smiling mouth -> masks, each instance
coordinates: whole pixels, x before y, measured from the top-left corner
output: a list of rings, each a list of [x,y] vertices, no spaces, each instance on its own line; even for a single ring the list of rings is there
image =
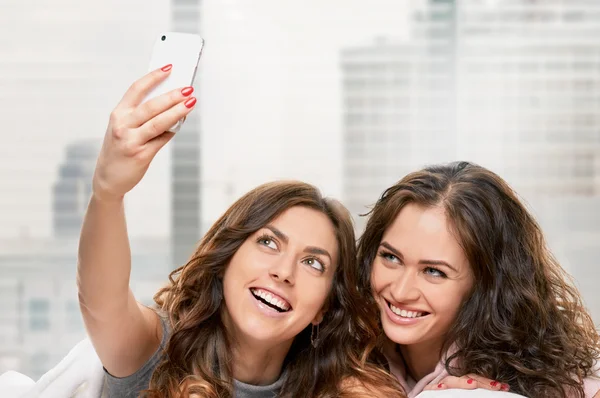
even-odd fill
[[[401,309],[400,309],[392,304],[388,301],[384,299],[389,308],[394,314],[403,318],[420,318],[430,314],[429,312],[415,311],[409,311]]]
[[[290,312],[291,308],[290,304],[275,297],[271,294],[261,289],[249,289],[256,300],[273,309],[281,313]]]

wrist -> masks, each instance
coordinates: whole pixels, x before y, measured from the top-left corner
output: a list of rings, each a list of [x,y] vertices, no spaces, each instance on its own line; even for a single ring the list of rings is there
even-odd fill
[[[117,195],[95,191],[92,191],[92,193],[91,200],[92,200],[99,203],[112,204],[119,204],[119,205],[123,204],[124,200],[124,195]]]

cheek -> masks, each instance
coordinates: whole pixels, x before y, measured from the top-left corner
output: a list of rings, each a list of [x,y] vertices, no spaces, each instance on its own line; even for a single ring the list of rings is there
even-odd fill
[[[457,292],[456,289],[450,289],[454,286],[447,286],[451,288],[443,288],[439,285],[431,285],[427,293],[427,299],[429,303],[440,318],[443,318],[450,322],[456,317],[461,306],[462,302],[462,292]]]
[[[225,272],[222,282],[223,284],[223,295],[226,302],[230,302],[236,294],[235,292],[238,290],[238,283],[235,272],[231,272],[229,268]]]
[[[303,313],[307,316],[312,318],[323,308],[326,302],[326,296],[322,296],[318,297],[308,300],[306,300],[301,304],[304,309]]]
[[[230,274],[231,279],[242,280],[240,279],[255,277],[261,275],[261,272],[268,268],[271,258],[267,255],[256,250],[250,250],[243,245],[232,258],[226,269],[226,273]]]
[[[239,289],[254,279],[253,277],[258,273],[251,271],[254,270],[252,257],[248,256],[242,261],[242,257],[235,255],[225,269],[223,276],[223,287],[225,296],[230,296],[235,294],[239,294]]]
[[[305,278],[305,279],[297,281],[295,288],[296,294],[299,298],[298,304],[308,313],[312,316],[312,315],[322,309],[325,304],[332,287],[332,280],[323,280],[315,281],[314,278]]]
[[[380,262],[376,260],[373,264],[371,274],[371,284],[373,292],[377,293],[381,291],[384,287],[389,285],[393,280],[393,274],[384,266]]]

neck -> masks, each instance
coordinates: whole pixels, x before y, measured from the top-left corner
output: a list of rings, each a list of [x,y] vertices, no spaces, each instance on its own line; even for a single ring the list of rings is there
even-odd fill
[[[237,380],[247,384],[258,385],[268,385],[278,380],[281,373],[284,360],[290,348],[292,341],[286,342],[274,346],[255,342],[241,341],[237,341],[233,344],[232,351],[232,365],[233,377]]]
[[[226,309],[224,307],[221,314],[227,337],[230,343],[232,363],[232,377],[237,380],[244,383],[254,385],[269,385],[278,380],[281,373],[284,360],[292,345],[293,339],[284,342],[258,341],[244,334],[232,321]]]
[[[433,344],[430,342],[422,342],[422,343],[410,345],[400,345],[399,347],[406,366],[407,373],[417,382],[427,375],[433,372],[440,361],[441,343]]]

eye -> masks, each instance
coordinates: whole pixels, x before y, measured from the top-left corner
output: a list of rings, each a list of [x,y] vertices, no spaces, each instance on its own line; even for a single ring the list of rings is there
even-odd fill
[[[400,264],[402,263],[400,259],[396,256],[390,252],[384,251],[380,251],[379,254],[380,257],[387,261],[395,263]]]
[[[270,248],[274,250],[275,250],[279,249],[274,238],[268,235],[262,235],[257,239],[257,243]]]
[[[322,262],[318,259],[313,257],[311,257],[304,260],[302,262],[306,264],[322,273],[325,271],[325,267]]]
[[[433,277],[440,278],[447,278],[447,275],[443,272],[435,268],[429,267],[428,267],[424,269],[424,273]]]

